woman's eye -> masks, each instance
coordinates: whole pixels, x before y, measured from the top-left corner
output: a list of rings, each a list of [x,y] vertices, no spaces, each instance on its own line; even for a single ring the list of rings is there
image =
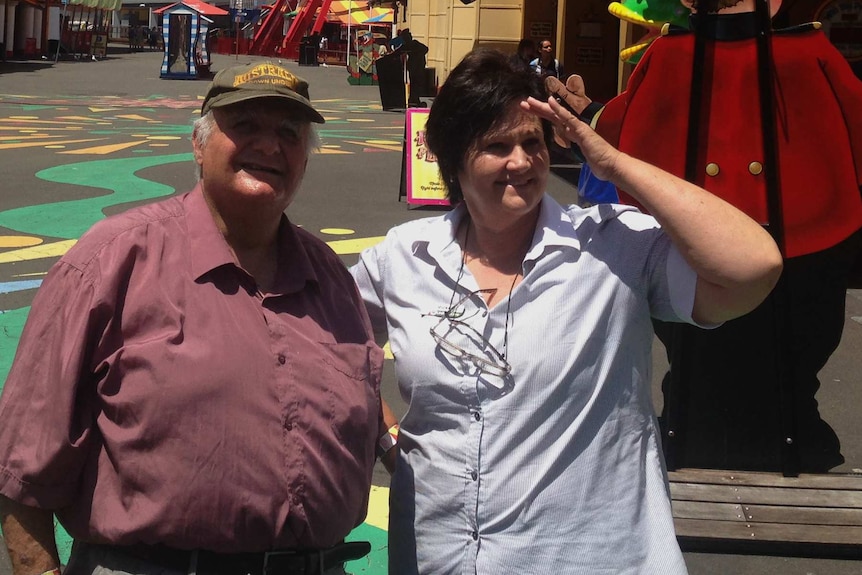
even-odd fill
[[[540,149],[543,141],[539,138],[531,138],[526,140],[523,144],[524,149],[532,152]]]

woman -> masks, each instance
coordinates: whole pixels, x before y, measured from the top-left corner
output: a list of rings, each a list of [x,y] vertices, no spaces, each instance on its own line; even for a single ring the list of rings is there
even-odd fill
[[[515,53],[510,56],[510,59],[513,64],[529,68],[532,61],[536,58],[537,52],[535,43],[532,39],[526,38],[522,38],[519,42]]]
[[[452,72],[436,98],[426,126],[427,143],[436,156],[455,209],[444,216],[411,222],[392,229],[382,243],[364,252],[353,271],[377,332],[389,334],[402,396],[409,406],[402,420],[390,505],[390,572],[405,575],[421,573],[685,573],[685,567],[675,539],[656,423],[649,397],[652,331],[650,317],[712,325],[747,312],[767,295],[781,271],[781,257],[769,236],[747,217],[701,189],[618,152],[554,101],[546,103],[540,77],[516,66],[502,53],[480,49],[469,54]],[[581,148],[596,175],[628,190],[656,214],[655,219],[626,206],[562,207],[545,193],[551,123]]]
[[[564,70],[560,61],[554,57],[552,40],[546,39],[539,42],[538,57],[534,58],[529,64],[533,70],[543,78],[552,77],[559,79],[565,78]]]

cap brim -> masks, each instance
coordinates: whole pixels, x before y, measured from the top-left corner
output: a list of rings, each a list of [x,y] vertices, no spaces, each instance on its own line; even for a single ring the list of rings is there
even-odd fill
[[[309,101],[292,91],[279,93],[268,92],[256,93],[252,91],[240,90],[224,92],[211,97],[203,104],[201,114],[204,115],[214,108],[223,107],[250,100],[267,98],[280,100],[288,105],[310,122],[321,124],[325,123],[323,116],[313,108]]]

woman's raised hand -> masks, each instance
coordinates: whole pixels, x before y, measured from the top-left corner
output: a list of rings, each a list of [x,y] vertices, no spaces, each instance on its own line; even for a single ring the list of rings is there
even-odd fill
[[[601,179],[613,182],[616,174],[616,165],[622,153],[612,146],[587,125],[557,102],[555,98],[549,98],[546,103],[531,97],[521,103],[522,108],[552,122],[555,126],[558,133],[580,147],[581,152],[596,176]]]

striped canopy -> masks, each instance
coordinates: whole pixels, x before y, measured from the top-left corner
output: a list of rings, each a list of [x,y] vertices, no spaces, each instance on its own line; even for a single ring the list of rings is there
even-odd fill
[[[161,14],[178,6],[183,5],[197,12],[206,16],[214,16],[229,15],[228,11],[202,1],[203,0],[183,0],[152,11],[155,14]]]
[[[119,10],[122,6],[122,0],[66,0],[66,3],[70,5],[82,5],[86,7],[107,10]]]
[[[394,21],[394,11],[390,8],[377,7],[371,8],[367,0],[332,0],[327,18],[328,22],[340,22],[345,25],[358,26],[368,24],[392,24]]]

